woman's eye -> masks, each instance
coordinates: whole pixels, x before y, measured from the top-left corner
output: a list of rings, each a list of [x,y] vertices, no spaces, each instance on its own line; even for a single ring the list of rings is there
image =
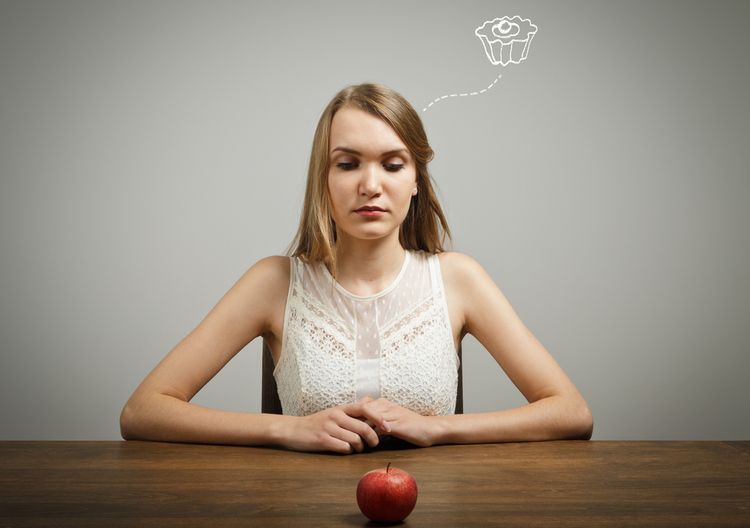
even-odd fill
[[[353,162],[339,162],[336,166],[343,170],[352,170],[356,168],[358,164]],[[405,166],[402,164],[384,164],[385,169],[390,172],[396,172],[402,169]]]

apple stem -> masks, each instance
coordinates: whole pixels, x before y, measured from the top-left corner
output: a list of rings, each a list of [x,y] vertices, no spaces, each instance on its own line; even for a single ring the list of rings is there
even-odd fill
[[[389,472],[389,468],[390,468],[391,463],[390,461],[387,465],[386,472],[387,473]]]

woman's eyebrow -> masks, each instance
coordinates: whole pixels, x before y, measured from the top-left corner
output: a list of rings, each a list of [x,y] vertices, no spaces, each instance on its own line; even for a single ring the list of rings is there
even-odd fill
[[[351,148],[342,146],[339,146],[334,148],[331,152],[332,155],[336,151],[341,151],[352,154],[361,155],[361,152]],[[402,153],[408,154],[408,150],[404,148],[400,148],[391,150],[382,153],[382,156],[387,156],[395,154]]]

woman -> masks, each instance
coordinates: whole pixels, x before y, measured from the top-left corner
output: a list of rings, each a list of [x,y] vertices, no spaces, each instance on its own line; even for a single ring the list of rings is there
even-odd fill
[[[471,256],[443,250],[442,241],[451,233],[430,182],[427,164],[434,157],[418,114],[402,96],[383,85],[363,84],[341,90],[324,110],[315,132],[302,215],[292,255],[261,258],[241,277],[193,331],[162,360],[135,391],[120,414],[122,438],[209,443],[280,446],[301,451],[359,452],[377,445],[385,434],[423,447],[438,444],[590,438],[593,422],[588,406],[571,381],[521,321],[486,271]],[[189,403],[193,396],[244,346],[260,335],[269,343],[276,367],[274,373],[285,415],[227,412]],[[477,337],[530,403],[514,410],[454,415],[458,361],[456,351],[467,332]]]

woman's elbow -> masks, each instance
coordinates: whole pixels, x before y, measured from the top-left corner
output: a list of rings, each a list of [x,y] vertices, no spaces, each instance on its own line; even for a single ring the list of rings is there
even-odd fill
[[[129,401],[123,408],[120,414],[119,420],[121,437],[125,440],[131,440],[136,439],[135,429],[137,416],[132,405]]]
[[[577,407],[576,411],[572,413],[571,424],[571,439],[587,440],[591,439],[593,432],[593,416],[591,410],[585,402],[581,402]]]

